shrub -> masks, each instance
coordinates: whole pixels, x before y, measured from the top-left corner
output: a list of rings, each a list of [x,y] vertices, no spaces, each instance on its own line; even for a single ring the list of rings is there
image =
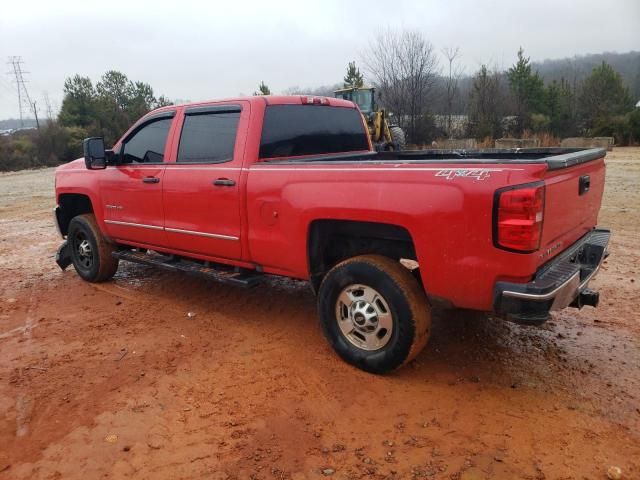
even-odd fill
[[[0,137],[0,171],[7,171],[18,170],[28,168],[33,168],[36,164],[36,148],[29,134],[15,134],[9,137]]]

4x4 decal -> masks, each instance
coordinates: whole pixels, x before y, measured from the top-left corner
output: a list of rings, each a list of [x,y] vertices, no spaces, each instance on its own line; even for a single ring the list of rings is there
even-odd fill
[[[457,177],[461,177],[474,178],[477,180],[484,180],[490,176],[490,172],[495,170],[487,169],[443,169],[438,171],[435,175],[437,177],[444,177],[448,180],[451,180]]]

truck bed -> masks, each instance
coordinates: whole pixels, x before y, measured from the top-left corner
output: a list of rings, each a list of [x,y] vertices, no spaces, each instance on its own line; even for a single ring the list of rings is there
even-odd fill
[[[434,150],[323,155],[258,161],[250,167],[248,177],[249,205],[249,224],[254,225],[252,234],[257,243],[251,248],[257,263],[270,267],[270,262],[302,276],[307,266],[306,255],[295,258],[287,248],[296,228],[302,232],[307,228],[305,216],[299,213],[312,211],[316,218],[340,218],[401,225],[415,238],[418,263],[432,266],[423,277],[425,288],[432,295],[446,299],[457,307],[491,311],[491,305],[483,303],[494,294],[485,287],[501,280],[524,283],[529,282],[537,270],[595,228],[604,186],[606,150],[602,149],[538,148],[528,149]],[[535,252],[521,253],[495,247],[496,192],[512,187],[543,183],[545,190],[544,219],[539,247]],[[278,218],[296,218],[297,227],[288,225],[291,231],[279,232],[269,225],[262,227],[264,201],[279,204]],[[274,196],[273,192],[285,192],[286,202]],[[274,252],[284,252],[274,263]],[[499,270],[509,264],[508,270]]]

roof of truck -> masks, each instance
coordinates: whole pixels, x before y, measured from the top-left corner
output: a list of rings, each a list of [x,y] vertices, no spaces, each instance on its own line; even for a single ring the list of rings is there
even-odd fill
[[[355,104],[350,101],[332,97],[309,95],[258,95],[256,96],[235,97],[177,104],[164,106],[154,110],[149,113],[154,113],[171,110],[177,107],[182,107],[203,106],[222,103],[228,103],[244,101],[248,101],[252,103],[261,102],[266,102],[267,105],[301,105],[315,101],[310,99],[314,99],[326,105],[337,107],[356,108]]]

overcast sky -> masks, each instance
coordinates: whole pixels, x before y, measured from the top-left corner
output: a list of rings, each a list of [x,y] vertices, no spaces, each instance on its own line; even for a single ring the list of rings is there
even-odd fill
[[[119,69],[130,78],[150,83],[156,92],[172,99],[197,100],[251,94],[263,79],[275,94],[291,86],[312,87],[340,82],[348,61],[359,59],[373,33],[383,27],[416,29],[424,33],[438,51],[444,46],[460,46],[466,73],[472,73],[482,62],[505,68],[513,62],[519,45],[534,60],[572,56],[576,54],[640,50],[640,0],[555,0],[513,1],[470,0],[312,1],[210,1],[71,0],[49,1],[7,0],[0,6],[0,60],[19,55],[23,58],[30,96],[41,105],[46,90],[55,108],[60,106],[64,78],[78,73],[96,80],[108,69]],[[17,97],[7,64],[0,73],[0,119],[18,116]]]

